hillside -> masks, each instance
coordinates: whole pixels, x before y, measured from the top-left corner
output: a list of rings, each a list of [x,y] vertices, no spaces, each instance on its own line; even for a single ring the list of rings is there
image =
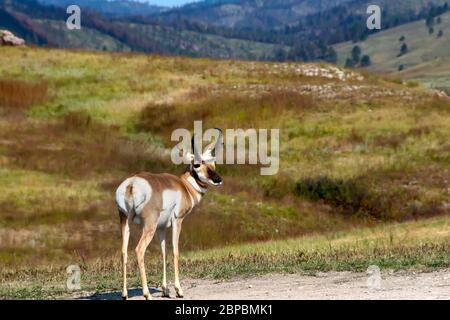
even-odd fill
[[[45,46],[64,48],[74,48],[93,49],[107,51],[137,51],[164,54],[170,54],[224,58],[257,59],[273,59],[279,50],[283,50],[283,46],[252,41],[242,40],[188,30],[180,30],[167,26],[155,24],[146,24],[116,21],[101,15],[94,11],[88,11],[83,14],[83,26],[81,30],[71,31],[64,26],[67,16],[64,8],[40,6],[35,0],[26,0],[21,2],[0,0],[0,27],[10,30],[30,43]]]
[[[338,63],[343,66],[347,58],[351,56],[351,51],[354,46],[357,45],[362,49],[362,54],[366,54],[370,56],[372,63],[366,70],[373,72],[387,74],[405,79],[420,81],[431,87],[445,87],[450,88],[450,66],[449,62],[450,42],[450,12],[440,16],[442,23],[434,25],[434,32],[430,34],[424,20],[419,21],[407,24],[380,32],[371,36],[366,40],[362,42],[354,43],[349,42],[335,46],[338,56]],[[400,50],[403,43],[407,44],[409,50],[406,54],[399,56]],[[443,30],[443,35],[438,37],[439,30]],[[401,37],[405,37],[403,41],[399,41]],[[404,69],[399,71],[401,65]]]
[[[64,30],[63,25],[67,17],[64,6],[65,2],[58,2],[58,6],[43,6],[42,3],[57,4],[50,0],[38,2],[34,0],[0,0],[0,27],[11,30],[29,43],[44,46],[64,48],[79,48],[112,51],[132,51],[163,54],[172,54],[199,57],[230,58],[246,60],[293,61],[320,61],[336,63],[336,54],[331,45],[351,40],[356,41],[363,40],[373,33],[366,28],[366,7],[373,2],[365,0],[325,0],[321,1],[299,0],[292,0],[280,2],[271,0],[217,1],[201,2],[170,10],[155,8],[151,6],[127,1],[123,2],[99,0],[81,3],[83,12],[83,27],[87,30],[77,31]],[[383,7],[383,28],[387,29],[436,14],[436,10],[448,10],[448,6],[441,8],[446,1],[403,0],[393,3],[386,1],[375,2]]]
[[[339,15],[339,11],[335,8],[346,8],[347,15],[351,14],[366,16],[366,9],[370,4],[378,5],[390,14],[405,14],[411,11],[418,13],[423,8],[430,4],[439,5],[446,3],[446,0],[398,0],[394,2],[387,0],[376,0],[374,1],[362,0],[286,0],[282,1],[272,0],[228,0],[223,1],[202,1],[186,5],[178,9],[169,10],[159,15],[167,19],[174,18],[178,19],[183,18],[223,27],[256,29],[269,30],[280,28],[290,25],[294,25],[307,16],[315,16],[327,11],[334,11]]]
[[[82,8],[89,8],[95,10],[108,16],[118,17],[138,15],[148,15],[157,14],[167,10],[167,8],[158,6],[151,5],[147,3],[139,2],[135,1],[119,0],[110,1],[100,0],[77,0],[75,4],[73,0],[37,0],[42,4],[55,6],[59,7],[63,7],[67,8],[69,5],[76,4]]]
[[[331,9],[341,4],[349,2],[353,0],[327,0],[323,1],[311,0],[289,0],[280,2],[275,0],[245,0],[241,1],[231,0],[229,1],[203,1],[186,5],[181,8],[167,11],[162,15],[165,19],[180,18],[231,28],[240,28],[263,29],[268,30],[295,23],[302,17],[312,14]]]
[[[58,45],[55,46],[62,48],[69,48],[74,49],[81,48],[89,50],[113,51],[120,52],[127,52],[132,51],[130,47],[114,37],[92,28],[83,28],[76,32],[72,32],[67,29],[65,22],[52,20],[38,19],[34,19],[33,22],[38,26],[46,30],[47,33],[51,34],[52,41]]]
[[[42,297],[49,283],[60,293],[64,267],[75,262],[83,266],[83,283],[90,289],[101,290],[118,287],[118,265],[119,231],[112,193],[123,178],[138,171],[182,173],[183,167],[171,164],[168,153],[173,146],[169,136],[175,128],[191,129],[195,120],[203,119],[204,128],[280,128],[280,170],[276,176],[261,176],[258,165],[220,165],[217,170],[225,179],[222,187],[209,190],[201,206],[186,219],[180,242],[183,251],[192,250],[182,262],[185,275],[222,277],[243,273],[310,270],[360,270],[373,263],[394,268],[423,268],[448,267],[449,167],[450,101],[420,87],[411,87],[323,64],[271,63],[183,58],[126,53],[109,53],[0,47],[0,250],[0,296]],[[419,221],[406,228],[407,237],[400,231],[386,231],[385,226],[410,220]],[[151,259],[149,271],[153,280],[158,276],[159,259]],[[360,228],[370,228],[351,247],[339,238],[358,239]],[[246,244],[268,240],[263,246]],[[154,243],[150,254],[159,256]],[[375,231],[381,240],[372,242]]]
[[[280,47],[270,44],[253,42],[237,39],[228,39],[220,36],[197,33],[189,30],[179,31],[170,28],[153,25],[129,24],[117,23],[118,28],[123,28],[131,33],[138,38],[151,40],[151,46],[148,51],[164,54],[185,55],[195,57],[200,57],[204,56],[220,58],[243,58],[258,60],[273,54]],[[72,32],[66,29],[65,22],[52,20],[44,20],[36,19],[32,21],[43,28],[52,35],[52,40],[62,48],[81,48],[94,50],[126,52],[132,51],[135,46],[126,45],[126,41],[121,41],[114,37],[93,28],[82,28],[80,31]],[[166,40],[171,38],[171,42]]]

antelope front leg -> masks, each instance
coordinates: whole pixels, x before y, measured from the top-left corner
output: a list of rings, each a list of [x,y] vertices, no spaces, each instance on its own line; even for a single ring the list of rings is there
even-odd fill
[[[180,219],[176,219],[172,224],[173,228],[172,230],[173,244],[174,262],[175,284],[175,289],[177,297],[182,298],[183,298],[183,291],[182,291],[179,279],[179,250],[178,246],[181,229],[182,220]]]
[[[163,297],[170,297],[170,291],[168,287],[167,288],[166,268],[166,243],[165,239],[166,235],[166,231],[165,228],[163,228],[157,230],[159,241],[160,239],[160,243],[163,259],[163,274],[162,289]]]

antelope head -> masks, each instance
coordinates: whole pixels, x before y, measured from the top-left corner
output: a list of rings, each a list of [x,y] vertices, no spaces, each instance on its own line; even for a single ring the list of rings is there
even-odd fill
[[[222,179],[216,171],[216,158],[217,150],[222,147],[223,141],[223,137],[222,133],[220,129],[216,129],[218,133],[216,141],[207,146],[204,152],[202,153],[199,152],[201,143],[196,135],[193,136],[191,146],[192,152],[188,152],[184,154],[185,159],[189,162],[189,170],[193,177],[198,180],[206,184],[214,186],[218,186],[222,184]]]

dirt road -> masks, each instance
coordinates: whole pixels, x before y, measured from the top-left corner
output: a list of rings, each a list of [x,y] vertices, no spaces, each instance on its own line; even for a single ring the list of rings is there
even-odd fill
[[[380,277],[364,273],[339,272],[319,273],[313,276],[297,275],[267,275],[250,278],[239,278],[227,281],[203,280],[186,280],[182,282],[186,299],[200,300],[205,299],[344,299],[450,299],[450,270],[443,270],[430,273],[421,273],[401,271],[397,272],[382,272]],[[120,292],[113,292],[82,297],[81,299],[120,299]],[[141,299],[141,289],[133,289],[129,291],[130,299]],[[160,290],[153,288],[151,292],[154,299],[162,299]]]

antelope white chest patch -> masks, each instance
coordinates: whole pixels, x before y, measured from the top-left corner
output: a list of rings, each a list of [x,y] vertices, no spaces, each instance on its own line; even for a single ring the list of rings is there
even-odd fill
[[[191,176],[189,176],[187,180],[191,185],[198,193],[197,192],[196,196],[197,203],[199,203],[202,197],[201,194],[207,193],[206,192],[207,190],[199,186],[195,179]],[[191,196],[191,200],[193,200],[191,195],[189,194]],[[193,202],[192,202],[193,204],[195,203]]]
[[[162,192],[162,208],[160,217],[158,221],[158,227],[170,227],[171,221],[173,217],[178,217],[180,208],[181,200],[182,195],[180,191],[172,190],[166,190]]]
[[[167,210],[173,208],[178,205],[181,201],[181,193],[180,191],[172,190],[166,190],[162,192],[162,210]]]

